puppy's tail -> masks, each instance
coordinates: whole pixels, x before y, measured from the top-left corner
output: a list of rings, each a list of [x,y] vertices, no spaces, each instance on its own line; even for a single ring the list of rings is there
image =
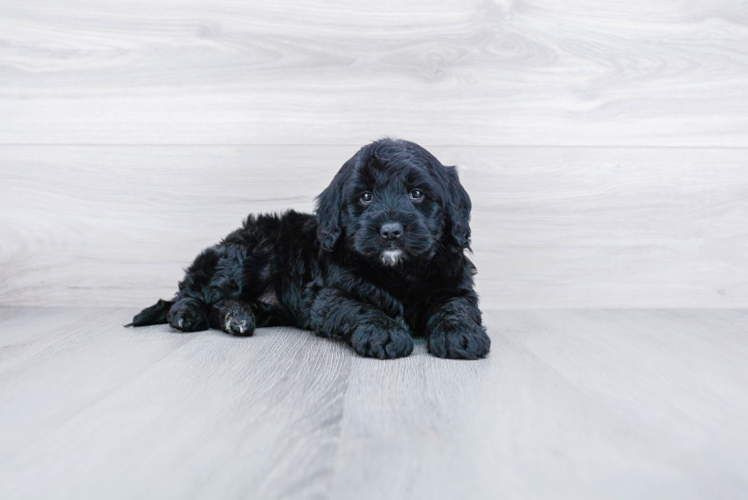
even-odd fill
[[[142,310],[141,312],[134,316],[133,321],[129,324],[125,325],[126,327],[135,326],[135,327],[167,323],[167,315],[174,302],[170,301],[159,300],[157,303]]]

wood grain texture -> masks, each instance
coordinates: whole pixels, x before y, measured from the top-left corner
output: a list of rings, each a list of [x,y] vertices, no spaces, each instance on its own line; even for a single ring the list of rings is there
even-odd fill
[[[478,268],[477,286],[485,308],[590,307],[744,307],[748,302],[748,149],[626,148],[512,148],[435,146],[430,148],[445,164],[459,164],[463,183],[473,198],[473,256]],[[158,297],[171,298],[184,269],[202,249],[234,230],[248,213],[313,209],[313,199],[328,183],[339,167],[358,148],[342,146],[147,147],[74,147],[0,146],[0,297],[0,305],[148,305]]]
[[[748,493],[748,428],[744,416],[748,411],[746,395],[748,343],[744,334],[746,312],[622,311],[505,311],[489,313],[487,323],[493,342],[492,354],[485,362],[436,361],[421,348],[413,358],[387,364],[355,358],[349,382],[333,498],[433,499],[437,498],[739,498]]]
[[[68,498],[179,499],[212,498],[422,499],[547,498],[687,498],[719,499],[744,498],[748,493],[748,340],[745,335],[747,310],[593,311],[487,311],[486,321],[494,348],[487,359],[474,362],[443,360],[430,356],[420,340],[411,358],[389,361],[363,359],[344,346],[294,329],[259,329],[253,338],[235,338],[214,330],[182,335],[162,326],[126,330],[121,326],[136,310],[131,308],[0,308],[0,495],[4,499]]]
[[[245,498],[248,490],[254,498],[322,498],[332,476],[338,431],[351,356],[342,346],[292,329],[261,330],[252,339],[231,337],[214,330],[185,336],[163,327],[126,329],[120,325],[135,311],[118,309],[46,311],[36,308],[1,323],[3,348],[20,351],[14,358],[0,360],[0,495],[6,499],[35,498]]]
[[[666,0],[660,1],[576,0],[570,1],[460,0],[397,2],[284,0],[237,2],[230,0],[152,1],[72,0],[61,4],[47,0],[3,3],[0,13],[0,144],[361,144],[386,134],[404,136],[421,143],[453,145],[748,146],[748,4],[739,0]]]

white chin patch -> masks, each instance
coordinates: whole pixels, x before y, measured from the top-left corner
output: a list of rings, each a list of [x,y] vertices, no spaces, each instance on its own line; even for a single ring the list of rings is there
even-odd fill
[[[398,249],[394,250],[387,250],[383,251],[381,255],[381,259],[384,265],[391,266],[395,265],[402,260],[403,256],[403,251]]]

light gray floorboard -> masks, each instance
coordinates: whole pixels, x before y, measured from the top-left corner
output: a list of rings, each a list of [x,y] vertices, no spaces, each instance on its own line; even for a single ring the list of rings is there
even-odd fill
[[[739,498],[748,494],[748,396],[746,312],[570,311],[502,311],[489,313],[488,322],[494,349],[486,362],[436,361],[421,349],[414,358],[386,365],[358,358],[353,361],[333,498]]]
[[[2,347],[22,349],[27,353],[0,362],[0,497],[4,498],[245,498],[248,491],[255,498],[319,498],[331,476],[350,358],[342,346],[290,329],[263,330],[251,339],[236,338],[214,331],[182,336],[163,327],[126,329],[121,326],[132,314],[133,310],[105,309],[83,312],[73,309],[64,314],[36,309],[27,309],[23,325],[16,318],[0,323]],[[40,336],[42,330],[46,341],[24,342],[22,332],[32,339]]]
[[[485,308],[744,307],[748,302],[748,149],[630,148],[513,148],[437,146],[430,148],[444,164],[456,164],[473,202],[473,258],[478,268],[477,287]],[[115,147],[0,146],[0,305],[103,305],[146,306],[159,297],[171,298],[184,269],[198,253],[239,226],[246,214],[291,209],[311,211],[314,200],[357,146]]]
[[[0,9],[0,143],[9,144],[361,144],[384,134],[402,135],[427,144],[534,145],[747,146],[748,126],[748,8],[741,0],[531,0],[425,0],[401,1],[337,0],[173,1],[39,0],[3,3]]]
[[[444,499],[451,498],[744,498],[748,493],[748,357],[747,312],[743,310],[488,311],[485,316],[494,347],[488,359],[474,362],[442,360],[430,356],[421,340],[410,358],[386,362],[357,357],[345,346],[294,329],[262,329],[253,338],[239,339],[214,331],[183,335],[162,326],[134,329],[121,328],[134,309],[0,308],[0,497],[5,498],[332,498]]]

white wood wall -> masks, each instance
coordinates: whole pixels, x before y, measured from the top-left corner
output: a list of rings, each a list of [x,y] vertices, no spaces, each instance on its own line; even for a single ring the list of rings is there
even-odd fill
[[[359,146],[387,134],[423,143],[445,163],[458,165],[474,202],[473,227],[479,289],[485,307],[746,307],[748,296],[748,3],[737,0],[673,0],[381,1],[69,0],[62,2],[28,0],[0,3],[0,305],[144,305],[173,293],[182,270],[197,252],[234,228],[248,212],[311,209],[313,199]]]

